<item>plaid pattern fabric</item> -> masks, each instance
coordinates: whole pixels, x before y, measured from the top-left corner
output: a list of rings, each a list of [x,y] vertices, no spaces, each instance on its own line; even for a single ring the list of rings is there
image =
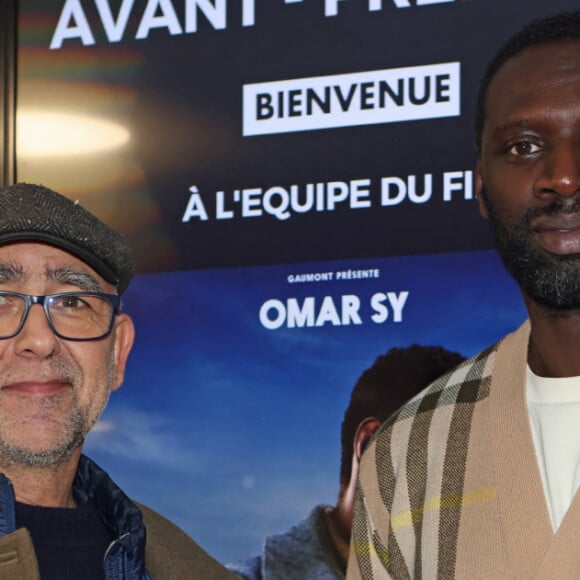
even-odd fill
[[[354,505],[351,558],[356,558],[356,566],[350,565],[348,578],[360,578],[364,580],[420,578],[454,578],[460,518],[464,506],[493,499],[495,491],[491,486],[464,491],[467,455],[473,414],[477,405],[488,397],[497,345],[494,345],[440,378],[407,404],[381,426],[364,456]]]

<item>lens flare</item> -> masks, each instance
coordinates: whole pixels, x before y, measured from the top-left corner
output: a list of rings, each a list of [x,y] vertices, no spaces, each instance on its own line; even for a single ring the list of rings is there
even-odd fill
[[[17,117],[17,155],[31,157],[51,157],[81,155],[104,151],[120,147],[128,142],[130,137],[129,131],[121,125],[112,121],[86,115],[76,115],[59,112],[29,111],[20,111]]]

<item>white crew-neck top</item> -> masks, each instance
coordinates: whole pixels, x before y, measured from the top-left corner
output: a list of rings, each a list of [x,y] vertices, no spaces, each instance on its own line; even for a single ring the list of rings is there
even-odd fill
[[[580,484],[580,377],[552,378],[541,377],[533,373],[528,365],[526,381],[526,393],[530,424],[547,504],[554,532],[557,531],[573,499]]]

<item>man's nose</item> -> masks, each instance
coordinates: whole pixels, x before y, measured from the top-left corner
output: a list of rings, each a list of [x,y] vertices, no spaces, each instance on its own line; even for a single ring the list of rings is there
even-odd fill
[[[58,339],[50,326],[43,308],[40,304],[35,304],[30,307],[28,314],[23,326],[20,331],[15,337],[17,351],[24,356],[35,356],[43,358],[51,356],[59,347]]]
[[[561,197],[568,197],[576,195],[580,192],[580,144],[567,143],[554,149],[550,154],[545,156],[541,174],[536,183],[536,193],[541,196],[554,195]]]

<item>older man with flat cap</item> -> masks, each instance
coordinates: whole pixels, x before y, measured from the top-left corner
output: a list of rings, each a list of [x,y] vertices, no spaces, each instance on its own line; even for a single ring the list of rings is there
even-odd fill
[[[127,240],[73,201],[43,186],[17,183],[0,191],[0,579],[118,580],[181,579],[224,580],[232,576],[178,528],[147,507],[133,503],[96,464],[82,454],[83,441],[106,405],[110,393],[121,386],[127,359],[134,340],[134,326],[129,316],[120,311],[120,298],[133,276],[134,262]]]

